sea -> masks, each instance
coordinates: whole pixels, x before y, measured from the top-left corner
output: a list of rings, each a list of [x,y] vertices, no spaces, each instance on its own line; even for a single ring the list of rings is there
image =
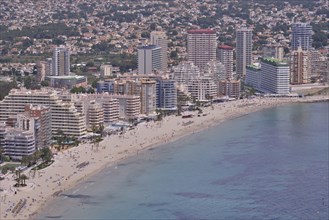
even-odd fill
[[[286,219],[324,220],[329,219],[329,185],[328,181],[329,165],[328,139],[329,131],[329,102],[321,103],[293,104],[267,109],[234,119],[170,143],[151,149],[106,168],[78,186],[65,192],[45,206],[37,218],[42,219],[177,219],[187,219],[249,220]]]

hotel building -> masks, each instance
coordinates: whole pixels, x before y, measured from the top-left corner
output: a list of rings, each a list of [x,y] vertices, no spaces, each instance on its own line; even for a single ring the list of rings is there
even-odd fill
[[[216,33],[214,30],[206,29],[198,29],[196,30],[191,30],[187,31],[187,43],[188,57],[188,61],[192,62],[198,67],[202,70],[210,60],[216,60],[216,49],[217,45],[216,38]]]
[[[56,47],[53,52],[52,65],[52,75],[55,76],[66,76],[70,75],[70,56],[69,52],[67,48],[60,47]]]
[[[292,25],[292,29],[291,48],[293,50],[297,50],[299,46],[300,48],[301,46],[302,50],[310,50],[312,47],[313,40],[312,36],[313,34],[312,27],[310,24],[304,23],[296,23]]]
[[[218,95],[221,96],[227,96],[231,98],[236,98],[237,100],[240,96],[241,85],[240,80],[222,80],[218,82]]]
[[[237,75],[242,77],[246,75],[246,66],[251,64],[252,62],[252,30],[245,27],[242,27],[236,31],[236,71]]]
[[[177,91],[176,84],[175,80],[158,78],[157,80],[156,78],[156,107],[157,109],[168,110],[176,110],[177,108]]]
[[[168,64],[168,57],[167,53],[168,49],[168,41],[165,32],[156,31],[152,31],[150,35],[150,42],[152,45],[156,45],[160,47],[161,47],[161,69],[158,69],[164,72],[167,70]]]
[[[8,95],[0,103],[0,121],[5,122],[10,116],[14,116],[20,113],[23,113],[25,109],[25,106],[31,104],[36,105],[40,105],[49,106],[51,113],[51,126],[52,134],[55,135],[58,130],[62,130],[64,134],[77,137],[83,136],[86,132],[85,121],[82,115],[78,112],[73,103],[69,102],[64,102],[60,97],[58,93],[54,90],[47,89],[37,90],[29,90],[23,88],[19,89],[12,89]]]
[[[233,49],[231,46],[225,45],[219,45],[217,49],[217,56],[219,61],[224,65],[225,69],[225,79],[231,79],[233,76]]]
[[[261,59],[261,89],[265,92],[267,92],[277,94],[288,94],[289,92],[289,66],[287,63],[277,60],[273,58],[265,58]]]
[[[156,45],[149,45],[145,46],[142,46],[138,47],[138,74],[143,75],[148,75],[153,74],[154,71],[163,69],[162,68],[162,59],[161,61],[162,54],[161,47],[160,47]]]
[[[290,83],[293,84],[302,84],[310,82],[309,77],[309,55],[308,51],[303,51],[300,46],[297,51],[293,51],[291,52],[290,61]]]

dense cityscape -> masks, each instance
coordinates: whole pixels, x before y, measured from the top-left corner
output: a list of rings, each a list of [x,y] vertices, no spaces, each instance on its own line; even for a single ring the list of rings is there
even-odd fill
[[[125,158],[153,145],[167,142],[223,121],[263,109],[288,103],[328,101],[329,63],[329,17],[328,0],[312,1],[287,1],[235,0],[208,0],[204,1],[190,0],[151,1],[143,0],[110,1],[92,0],[44,0],[40,1],[26,0],[0,2],[0,145],[1,193],[1,203],[6,207],[0,210],[1,218],[30,218],[50,196],[56,196],[105,164]],[[12,187],[37,189],[34,195],[26,191],[19,193],[30,198],[13,196],[19,191]],[[69,168],[62,174],[58,173],[59,163],[67,160]],[[36,188],[37,184],[46,183],[50,185],[44,188]],[[40,175],[35,173],[45,169],[50,172]],[[99,159],[99,163],[90,159],[89,154]],[[111,143],[112,150],[108,148],[107,143]],[[41,196],[44,200],[34,201]],[[82,171],[78,175],[75,170]],[[51,178],[57,179],[50,183]]]

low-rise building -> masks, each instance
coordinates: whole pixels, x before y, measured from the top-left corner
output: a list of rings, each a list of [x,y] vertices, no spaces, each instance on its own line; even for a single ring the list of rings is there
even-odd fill
[[[240,96],[241,85],[240,80],[222,80],[217,83],[219,83],[218,88],[218,95],[221,96],[227,96],[231,98],[236,98],[237,100]]]

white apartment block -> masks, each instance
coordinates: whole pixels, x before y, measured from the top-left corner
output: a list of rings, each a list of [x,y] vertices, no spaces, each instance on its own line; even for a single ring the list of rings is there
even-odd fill
[[[53,52],[52,65],[52,75],[55,76],[66,76],[70,75],[70,56],[69,52],[67,48],[60,47],[56,47]]]
[[[227,78],[225,66],[219,61],[217,60],[212,60],[214,61],[209,61],[206,65],[204,73],[204,77],[205,76],[213,78],[214,81],[223,80],[224,80]]]
[[[199,78],[201,75],[200,70],[194,63],[189,61],[184,61],[186,62],[180,62],[177,66],[173,67],[173,79],[179,84],[187,84],[190,80]]]
[[[14,129],[7,129],[4,141],[4,155],[6,155],[14,159],[20,159],[24,156],[28,156],[33,154],[35,151],[35,138],[33,132],[29,131],[25,131],[13,128]]]
[[[247,85],[251,86],[255,89],[260,89],[261,87],[261,71],[260,64],[258,63],[256,64],[254,64],[247,66],[246,71],[246,76],[245,81]]]
[[[164,72],[167,70],[168,64],[168,53],[167,55],[168,47],[168,41],[165,32],[156,31],[152,31],[150,35],[150,42],[152,45],[156,45],[160,47],[161,47],[161,68],[160,70]]]
[[[33,90],[29,90],[22,88],[20,89],[12,89],[8,95],[0,103],[0,121],[5,122],[10,116],[14,116],[20,113],[23,113],[25,106],[31,104],[36,105],[40,105],[49,106],[51,113],[51,124],[52,134],[56,135],[57,131],[61,130],[67,135],[79,137],[84,135],[86,133],[86,129],[84,117],[78,112],[73,103],[62,100],[59,95],[56,91],[51,89]]]
[[[209,100],[209,99],[217,97],[217,86],[213,79],[209,77],[199,77],[198,79],[194,79],[188,82],[188,91],[191,95],[192,97],[196,98],[196,100],[202,101]]]
[[[161,60],[162,54],[161,47],[160,47],[156,45],[145,45],[147,46],[142,46],[138,47],[138,74],[141,75],[148,75],[152,74],[155,70],[161,71],[162,67],[162,58]]]
[[[279,94],[288,94],[289,92],[289,66],[288,64],[278,60],[271,58],[263,58],[261,61],[261,89],[266,92],[270,93]]]
[[[217,56],[219,61],[224,65],[225,69],[225,79],[231,79],[233,76],[233,49],[231,46],[225,45],[219,45],[217,49]]]
[[[216,60],[216,50],[217,44],[216,37],[216,33],[214,30],[206,29],[199,29],[195,30],[189,30],[187,33],[187,43],[188,57],[188,61],[192,62],[202,70],[210,60]]]

